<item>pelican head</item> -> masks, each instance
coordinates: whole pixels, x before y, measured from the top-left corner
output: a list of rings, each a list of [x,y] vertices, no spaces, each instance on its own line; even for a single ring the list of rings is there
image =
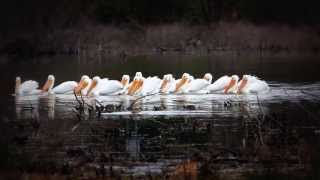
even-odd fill
[[[85,79],[90,79],[89,76],[85,75],[82,75],[80,82],[81,81]]]
[[[242,79],[244,80],[248,80],[250,77],[250,75],[243,75]]]
[[[169,81],[172,81],[173,79],[173,75],[171,74],[167,74],[167,77]]]
[[[167,78],[168,74],[164,74],[166,75],[163,75],[163,80],[165,80]]]
[[[46,82],[42,88],[42,92],[51,92],[52,89],[54,85],[55,77],[52,75],[48,75],[47,81]]]
[[[187,73],[183,73],[182,77],[180,78],[183,79],[188,79],[190,76],[191,75]]]
[[[80,94],[81,90],[87,87],[90,82],[90,80],[89,76],[85,75],[84,74],[81,78],[80,83],[79,81],[78,86],[74,88],[74,90],[76,94]]]
[[[142,77],[142,73],[140,72],[136,72],[135,77]]]
[[[121,83],[123,86],[124,87],[128,86],[130,80],[130,76],[128,75],[123,75],[121,81]]]
[[[236,90],[235,87],[236,89],[239,78],[237,75],[232,75],[230,80],[228,84],[226,85],[224,89],[224,93],[228,93],[232,92]]]
[[[206,73],[203,78],[204,79],[206,80],[211,84],[213,78],[211,73]]]
[[[239,79],[239,76],[237,75],[232,75],[231,78],[235,80],[237,83]]]
[[[16,78],[16,82],[20,82],[21,84],[21,79],[18,75]]]

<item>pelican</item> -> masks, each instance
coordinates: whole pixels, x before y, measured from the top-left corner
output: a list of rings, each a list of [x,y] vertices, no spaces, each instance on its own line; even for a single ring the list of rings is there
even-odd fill
[[[181,93],[185,91],[188,87],[190,83],[191,81],[192,83],[193,77],[188,74],[189,73],[184,73],[181,78],[182,79],[178,79],[176,82],[176,86],[174,92],[175,93]]]
[[[236,93],[237,90],[239,77],[236,75],[232,75],[231,77],[229,76],[223,76],[221,77],[212,84],[207,87],[207,91],[212,92],[224,91],[222,92],[226,94],[229,93]]]
[[[92,81],[89,77],[90,76],[85,75],[84,74],[81,78],[80,82],[78,84],[74,89],[75,94],[80,95],[80,94],[82,95],[86,95],[88,90],[90,86]]]
[[[49,75],[47,80],[43,87],[40,89],[38,89],[39,85],[38,82],[31,80],[26,81],[22,83],[21,84],[21,79],[20,77],[16,77],[15,92],[16,95],[33,95],[45,93],[45,92],[52,93],[52,88],[54,84],[54,80],[55,80],[53,75]]]
[[[163,79],[161,83],[160,89],[160,93],[162,93],[166,94],[170,93],[174,91],[176,86],[176,82],[172,75],[173,74],[167,74],[163,76]]]
[[[212,75],[210,73],[206,73],[203,77],[204,78],[192,80],[189,84],[188,86],[184,91],[184,93],[193,92],[198,92],[205,89],[205,88],[211,84],[212,80]]]
[[[249,75],[243,75],[242,79],[239,83],[239,87],[238,88],[237,93],[242,94],[257,93],[266,92],[270,89],[268,85],[265,81],[261,80],[257,77]]]
[[[141,72],[137,72],[132,83],[131,84],[128,90],[128,95],[145,95],[154,93],[158,93],[161,85],[161,78],[160,80],[157,76],[145,78],[143,77]]]
[[[109,80],[106,78],[102,79],[98,76],[94,77],[91,85],[87,93],[89,93],[86,95],[96,95],[94,96],[101,95],[116,95],[121,94],[124,92],[128,85],[130,79],[128,75],[123,75],[121,81],[113,80]]]
[[[15,94],[18,95],[26,94],[32,91],[37,89],[39,86],[38,82],[31,80],[26,81],[22,83],[21,84],[21,79],[20,77],[16,77],[15,84]]]

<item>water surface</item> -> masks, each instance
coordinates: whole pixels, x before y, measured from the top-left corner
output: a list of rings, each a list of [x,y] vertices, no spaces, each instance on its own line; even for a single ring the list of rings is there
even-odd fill
[[[320,84],[319,59],[314,57],[235,57],[213,56],[209,57],[193,56],[138,56],[125,58],[112,57],[93,60],[81,57],[54,57],[2,62],[1,70],[3,74],[0,79],[6,85],[1,90],[1,108],[5,111],[1,114],[2,148],[2,167],[24,171],[48,173],[57,172],[64,175],[93,177],[100,176],[152,176],[161,177],[165,175],[172,177],[188,174],[192,177],[217,177],[216,171],[220,173],[218,177],[222,178],[231,176],[235,174],[243,176],[254,171],[255,177],[259,178],[259,172],[266,172],[280,176],[290,177],[290,169],[298,173],[294,177],[320,177],[315,173],[320,166],[316,163],[319,158],[319,145],[320,126],[319,122]],[[267,81],[271,88],[270,92],[257,95],[194,94],[184,95],[155,95],[144,98],[131,105],[138,97],[124,96],[103,96],[96,98],[83,98],[89,104],[95,106],[95,100],[100,102],[96,105],[105,107],[100,111],[86,109],[82,114],[78,108],[79,104],[72,95],[27,96],[17,97],[11,95],[15,76],[20,75],[24,80],[33,79],[43,83],[48,74],[55,74],[57,83],[68,80],[77,80],[84,74],[118,79],[124,74],[134,75],[135,71],[142,71],[145,76],[171,73],[177,78],[185,71],[199,78],[206,72],[212,73],[215,79],[226,74],[254,74]]]

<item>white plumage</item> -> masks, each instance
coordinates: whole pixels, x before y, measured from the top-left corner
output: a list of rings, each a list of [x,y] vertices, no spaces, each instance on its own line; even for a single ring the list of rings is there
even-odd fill
[[[190,82],[187,87],[183,90],[184,93],[197,92],[198,92],[207,88],[211,83],[212,79],[212,75],[210,73],[206,73],[202,79],[196,79]]]
[[[123,90],[124,86],[119,81],[115,80],[111,80],[104,82],[104,84],[100,91],[100,95],[108,95],[115,94],[120,91]]]
[[[145,95],[149,94],[158,93],[161,85],[161,79],[160,79],[156,76],[153,77],[143,78],[141,79],[143,79],[143,83],[140,93],[141,95]]]
[[[47,80],[43,87],[41,89],[37,89],[40,87],[39,86],[38,82],[31,80],[26,81],[22,83],[21,84],[21,79],[20,77],[16,77],[15,94],[18,95],[33,95],[45,93],[50,93],[52,92],[52,88],[54,84],[54,80],[55,80],[53,75],[49,75]]]
[[[224,76],[223,76],[218,79],[212,84],[207,87],[207,90],[211,92],[223,91],[226,85],[230,82],[231,78],[231,77],[226,75]]]
[[[238,93],[248,94],[251,93],[261,93],[269,91],[269,85],[264,81],[259,79],[258,77],[249,75],[243,75],[243,77],[239,84],[240,84],[238,89]]]
[[[16,87],[16,94],[22,95],[23,94],[29,94],[36,90],[37,90],[38,86],[39,88],[39,83],[33,80],[30,80],[26,81],[22,83],[21,83],[20,87]]]
[[[76,88],[78,84],[77,82],[73,81],[67,81],[65,82],[64,82],[58,85],[52,89],[53,93],[58,94],[69,94],[73,93],[74,88]]]

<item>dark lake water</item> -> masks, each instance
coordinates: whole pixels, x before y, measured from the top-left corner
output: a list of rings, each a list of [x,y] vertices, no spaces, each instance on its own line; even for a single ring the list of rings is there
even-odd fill
[[[0,124],[1,138],[0,156],[2,169],[15,173],[2,173],[7,176],[15,179],[24,178],[54,177],[60,178],[71,177],[96,178],[105,176],[109,177],[142,178],[171,179],[188,177],[190,179],[230,179],[234,178],[253,179],[269,178],[292,179],[320,178],[320,145],[320,59],[316,57],[306,57],[215,56],[155,56],[92,58],[62,56],[28,59],[16,58],[12,59],[4,58],[0,59],[1,103],[1,120]],[[102,96],[95,99],[85,97],[84,101],[91,105],[97,100],[106,108],[100,113],[86,109],[81,113],[77,110],[78,104],[73,95],[28,96],[15,97],[11,95],[13,91],[15,76],[21,76],[23,80],[33,79],[42,82],[46,80],[48,74],[54,74],[58,83],[68,80],[79,80],[82,74],[119,79],[124,73],[134,77],[135,71],[141,71],[144,76],[157,75],[161,78],[163,74],[171,73],[177,78],[186,71],[196,77],[200,77],[207,72],[213,73],[214,80],[223,75],[241,74],[253,74],[267,81],[271,88],[269,93],[258,95],[191,94],[187,95],[155,95],[144,98],[131,105],[139,97],[121,96]]]

